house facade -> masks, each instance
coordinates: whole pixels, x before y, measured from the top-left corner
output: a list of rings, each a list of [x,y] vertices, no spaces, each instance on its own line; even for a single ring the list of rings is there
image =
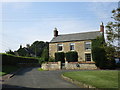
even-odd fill
[[[58,32],[59,31],[55,28],[54,32],[54,36],[52,40],[50,41],[49,46],[49,56],[54,58],[55,57],[55,53],[58,52],[64,52],[73,51],[77,51],[78,55],[78,61],[81,62],[93,62],[92,58],[91,49],[91,44],[93,43],[90,41],[94,39],[98,36],[102,34],[100,33],[104,33],[104,27],[103,22],[100,26],[100,30],[99,31],[89,32],[78,33],[68,34],[59,35]]]

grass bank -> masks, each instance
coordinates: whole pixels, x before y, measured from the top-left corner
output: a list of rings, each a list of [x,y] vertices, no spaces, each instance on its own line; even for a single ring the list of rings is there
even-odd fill
[[[2,76],[14,71],[15,71],[20,68],[16,66],[2,66],[2,72],[0,72],[0,76]]]
[[[99,70],[97,71],[82,71],[68,72],[63,73],[63,75],[79,82],[90,85],[97,88],[118,88],[118,71],[120,74],[120,71],[108,70]]]

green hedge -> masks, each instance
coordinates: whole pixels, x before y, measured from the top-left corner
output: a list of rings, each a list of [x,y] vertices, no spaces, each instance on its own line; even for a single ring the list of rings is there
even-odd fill
[[[55,55],[55,61],[58,61],[65,62],[65,56],[64,52],[56,52]]]
[[[17,65],[19,63],[38,63],[39,60],[36,58],[30,57],[26,57],[16,56],[8,54],[0,54],[2,57],[2,65]]]
[[[65,57],[66,57],[66,61],[71,62],[77,62],[78,60],[78,53],[75,51],[68,51],[70,52],[66,52]]]

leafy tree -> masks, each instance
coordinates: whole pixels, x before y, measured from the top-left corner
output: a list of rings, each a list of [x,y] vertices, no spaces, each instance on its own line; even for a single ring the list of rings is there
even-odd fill
[[[42,53],[41,57],[46,61],[50,60],[49,59],[49,52],[47,47],[45,47]]]
[[[113,16],[110,18],[113,18],[113,21],[112,22],[108,22],[108,24],[106,26],[107,39],[108,45],[112,45],[113,46],[118,48],[116,49],[120,49],[120,45],[119,47],[120,43],[119,40],[120,42],[120,8],[116,8],[118,9],[112,10],[112,12]],[[118,41],[118,46],[113,45],[113,43],[116,41]]]
[[[92,57],[94,62],[95,60],[95,65],[100,68],[102,69],[106,68],[107,62],[105,48],[104,49],[105,45],[105,41],[103,35],[100,36],[96,38],[97,39],[92,40]]]
[[[115,67],[115,61],[114,57],[115,53],[115,48],[112,46],[106,46],[105,48],[107,60],[107,68],[112,69],[116,68]]]
[[[20,57],[21,56],[26,56],[27,54],[27,50],[26,52],[25,48],[21,48],[21,46],[17,51]]]
[[[30,49],[34,54],[36,57],[41,57],[43,51],[45,47],[48,47],[48,42],[44,43],[46,42],[40,41],[36,41],[31,45]]]
[[[110,22],[108,22],[108,24],[106,26],[107,40],[106,54],[108,61],[108,67],[111,68],[115,68],[115,63],[114,56],[115,58],[115,53],[119,54],[120,48],[120,7],[116,8],[118,9],[112,10],[112,15],[114,16],[110,17],[114,20]],[[116,43],[115,42],[119,43],[117,44],[119,45],[115,45]]]
[[[15,54],[12,50],[11,50],[5,52],[8,54],[16,55]]]
[[[49,48],[48,42],[39,41],[35,41],[35,43],[34,41],[32,45],[27,44],[26,47],[22,47],[22,45],[20,45],[20,47],[17,51],[20,57],[21,56],[34,57],[41,57],[43,53],[43,50],[45,52],[49,51],[48,50],[48,46]],[[44,50],[45,48],[45,51]],[[46,50],[47,48],[47,51]]]

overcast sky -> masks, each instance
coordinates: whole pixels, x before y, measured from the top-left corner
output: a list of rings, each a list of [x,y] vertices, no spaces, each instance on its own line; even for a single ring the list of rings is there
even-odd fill
[[[26,46],[24,45],[28,44],[32,44],[32,43],[37,40],[40,41],[47,41],[49,42],[53,37],[53,31],[55,27],[58,29],[59,34],[64,34],[75,33],[93,31],[98,31],[101,21],[103,21],[104,25],[108,24],[106,23],[112,20],[111,18],[112,14],[111,12],[112,10],[117,8],[118,7],[118,3],[116,2],[21,2],[17,3],[13,2],[5,2],[1,4],[0,5],[0,14],[2,17],[0,20],[0,25],[2,28],[2,30],[0,32],[0,37],[2,41],[1,43],[0,41],[0,52],[3,52],[9,50],[9,49],[16,50],[18,49],[20,45]]]

